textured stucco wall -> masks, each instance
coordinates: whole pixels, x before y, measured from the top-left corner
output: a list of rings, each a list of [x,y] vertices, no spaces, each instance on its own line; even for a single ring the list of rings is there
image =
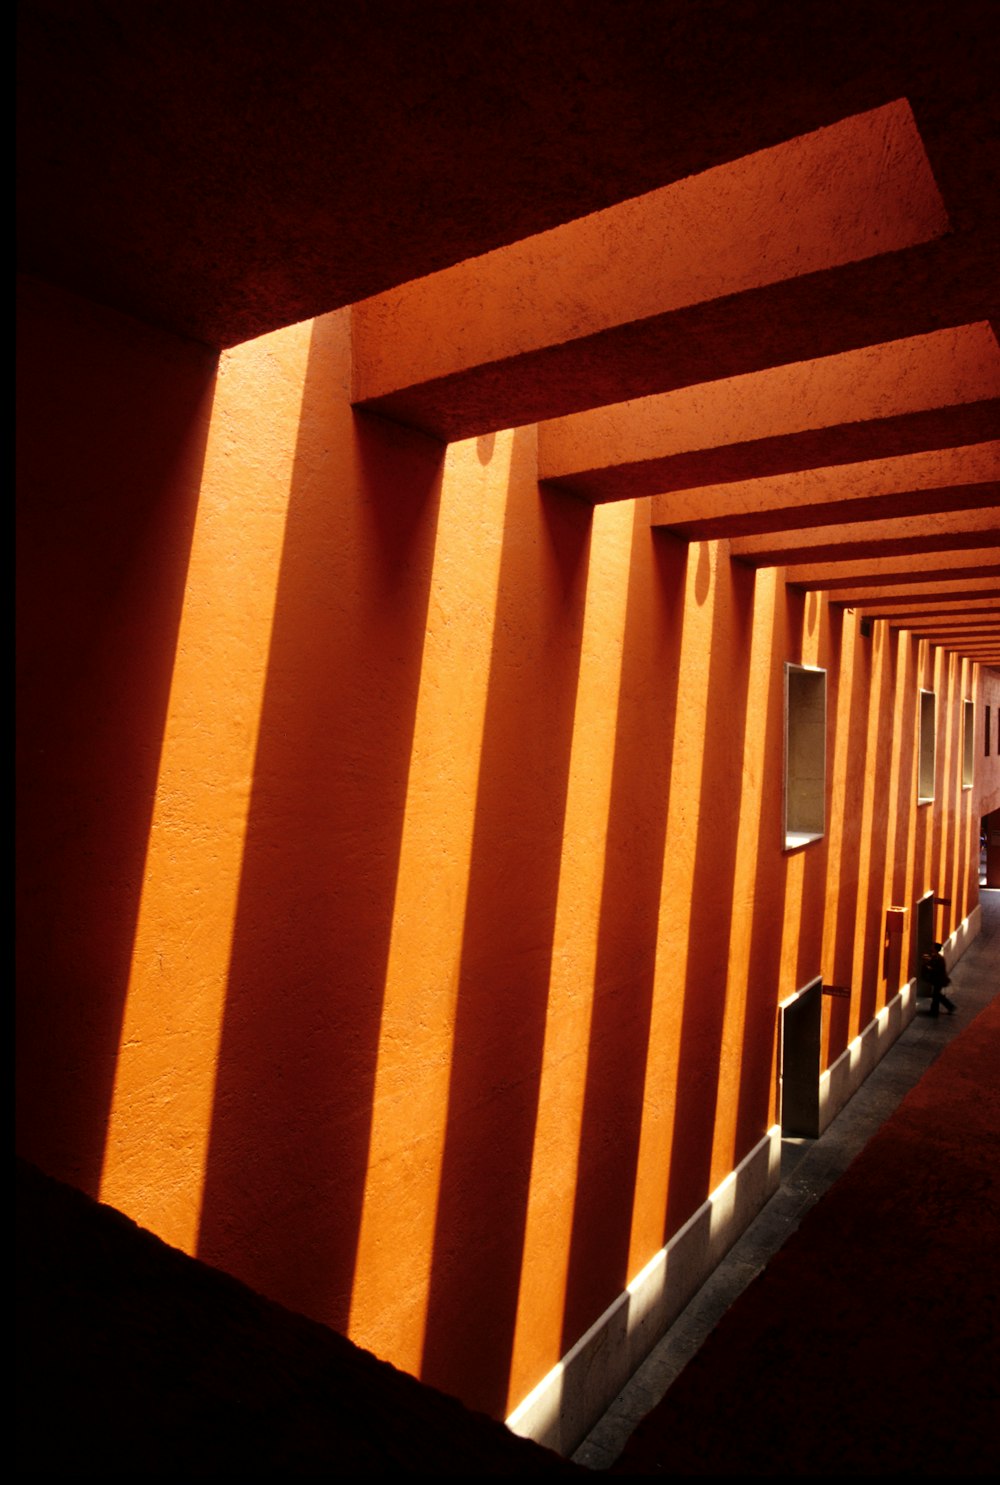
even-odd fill
[[[213,392],[214,358],[206,350],[26,278],[18,285],[18,615],[17,720],[18,802],[17,950],[18,1123],[20,1148],[49,1172],[95,1193],[99,1179],[157,772]]]
[[[979,667],[979,689],[976,701],[976,714],[974,752],[974,789],[978,812],[982,817],[1000,808],[1000,671],[993,667]],[[986,747],[985,708],[989,708],[990,736],[988,753]]]
[[[878,623],[867,639],[856,616],[730,558],[725,543],[691,543],[651,528],[645,502],[590,506],[538,486],[533,427],[446,446],[350,407],[350,315],[344,311],[224,352],[216,372],[202,352],[72,301],[37,293],[27,303],[24,691],[24,1151],[186,1248],[500,1417],[541,1378],[774,1122],[776,1004],[815,976],[852,987],[850,999],[824,1000],[826,1066],[907,977],[909,926],[898,965],[884,958],[884,907],[936,892],[942,938],[975,904],[968,852],[971,798],[959,786],[961,700],[972,680],[959,664]],[[783,663],[828,668],[828,828],[820,842],[782,851]],[[920,684],[939,694],[936,802],[916,806],[915,718]]]

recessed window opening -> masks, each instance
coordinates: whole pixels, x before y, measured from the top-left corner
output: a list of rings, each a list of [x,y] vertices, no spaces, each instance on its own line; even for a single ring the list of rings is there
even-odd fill
[[[987,705],[984,709],[985,727],[984,756],[990,756],[991,731],[991,708]]]
[[[962,788],[971,788],[973,783],[974,759],[974,702],[966,698],[963,702],[963,740],[962,763]]]
[[[918,803],[930,802],[934,799],[936,751],[936,694],[931,691],[921,690],[919,705],[918,793]]]
[[[784,800],[784,849],[794,849],[821,838],[825,831],[826,741],[826,670],[785,663],[785,777]]]

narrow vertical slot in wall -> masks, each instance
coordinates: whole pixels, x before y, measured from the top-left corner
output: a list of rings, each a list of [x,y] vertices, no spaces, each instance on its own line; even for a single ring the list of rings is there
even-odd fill
[[[971,788],[973,783],[974,761],[974,702],[966,698],[963,702],[963,721],[962,782],[963,789]]]
[[[930,802],[934,799],[935,785],[936,737],[936,695],[933,691],[921,690],[919,704],[918,799],[918,803]]]
[[[793,849],[822,837],[825,830],[826,743],[826,670],[785,663],[785,732],[784,849]]]

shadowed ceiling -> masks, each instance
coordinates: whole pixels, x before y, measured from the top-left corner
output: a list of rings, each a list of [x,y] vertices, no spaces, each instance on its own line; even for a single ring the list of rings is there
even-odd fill
[[[784,567],[786,578],[989,664],[1000,663],[998,240],[997,24],[986,3],[933,4],[631,0],[363,0],[170,0],[23,0],[19,25],[19,268],[218,349],[358,300],[356,402],[447,439],[538,420],[541,476],[589,501],[651,495],[652,522],[687,538],[728,537],[740,561]]]

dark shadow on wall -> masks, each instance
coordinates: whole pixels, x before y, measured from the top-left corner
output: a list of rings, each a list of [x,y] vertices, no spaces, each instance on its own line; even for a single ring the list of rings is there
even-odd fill
[[[867,859],[865,876],[866,894],[860,932],[862,936],[861,952],[862,974],[861,983],[852,987],[852,995],[857,995],[859,1007],[859,1031],[869,1024],[885,1000],[880,996],[885,917],[883,897],[888,847],[886,830],[888,801],[892,783],[892,705],[895,679],[892,667],[893,655],[884,635],[876,628],[870,640],[859,639],[871,649],[869,712],[875,711],[874,736],[866,767],[866,778],[873,779],[872,791],[873,803],[867,843],[862,843]]]
[[[832,680],[828,654],[828,633],[819,633],[817,664],[826,670],[827,677],[824,833],[822,840],[808,845],[803,850],[803,876],[798,926],[795,989],[802,988],[822,972],[822,954],[831,825],[831,781],[835,774],[837,740],[835,727],[831,726],[831,718],[836,716],[836,689]],[[809,591],[803,595],[801,637],[798,641],[797,658],[801,659],[807,634],[810,639],[820,625],[828,631],[829,607],[823,604],[818,593]]]
[[[764,697],[763,776],[760,789],[760,814],[752,902],[752,920],[746,969],[746,986],[740,1078],[736,1110],[733,1165],[737,1165],[763,1135],[772,1122],[776,1098],[774,1060],[783,927],[787,885],[787,855],[783,852],[784,662],[791,657],[793,622],[798,618],[797,597],[777,575],[770,638],[767,654],[768,677]]]
[[[847,728],[842,810],[842,831],[833,966],[834,983],[851,986],[851,998],[834,998],[829,1001],[829,1017],[824,1066],[828,1068],[845,1049],[852,1035],[852,1008],[858,1001],[860,986],[855,982],[854,967],[857,913],[862,847],[861,835],[867,759],[867,718],[871,687],[871,660],[869,644],[855,629],[847,715]],[[856,623],[854,615],[842,610],[841,660],[847,648],[843,640],[843,628]]]
[[[563,1351],[569,1348],[620,1292],[628,1279],[628,1263],[654,989],[666,829],[675,734],[680,653],[689,546],[666,533],[650,532],[648,510],[639,501],[635,513],[595,967],[595,978],[562,1336]]]
[[[964,803],[961,786],[962,709],[960,695],[961,665],[958,656],[951,652],[945,652],[944,663],[945,680],[943,689],[945,709],[941,782],[943,814],[939,824],[940,836],[939,868],[935,878],[940,896],[949,900],[941,907],[936,937],[944,943],[956,925],[961,922],[963,894],[958,868],[957,854]]]
[[[729,559],[720,554],[713,619],[700,795],[701,805],[694,862],[675,1107],[664,1240],[673,1235],[707,1197],[711,1189],[715,1126],[720,1090],[720,1069],[733,908],[743,755],[746,730],[755,581],[754,569]],[[736,1088],[726,1090],[726,1097],[738,1098]]]
[[[920,691],[936,691],[935,651],[928,641],[913,638],[912,659],[914,663],[914,682],[903,704],[903,714],[912,732],[912,757],[914,768],[909,786],[909,808],[914,816],[914,860],[909,897],[912,936],[909,945],[909,972],[917,977],[917,996],[923,996],[927,989],[920,981],[920,957],[923,950],[923,937],[935,939],[938,926],[938,906],[932,909],[932,927],[926,928],[926,936],[920,936],[918,905],[926,893],[935,890],[935,837],[933,833],[933,803],[917,803],[920,790]],[[938,785],[938,776],[935,771],[935,790]]]
[[[957,893],[953,921],[956,927],[973,911],[978,902],[980,851],[980,818],[975,798],[975,791],[972,787],[961,790],[960,837],[960,852],[956,885]],[[974,689],[972,663],[965,658],[960,664],[959,704],[964,714],[964,700],[972,697]],[[977,736],[973,727],[973,745]]]
[[[973,804],[973,789],[961,787],[964,726],[959,725],[957,734],[959,759],[956,774],[956,786],[958,793],[956,824],[957,837],[952,919],[953,928],[957,928],[969,914],[976,900],[972,884],[978,881],[979,847],[979,818]],[[956,705],[964,721],[964,701],[971,692],[971,679],[966,679],[966,672],[972,669],[965,660],[959,660],[958,667]]]
[[[46,1171],[95,1195],[99,1182],[168,700],[214,389],[216,357],[206,349],[29,279],[19,283],[18,410],[18,825],[17,948],[18,1148]]]
[[[447,1111],[421,1377],[496,1417],[505,1412],[519,1289],[541,1071],[593,517],[590,505],[538,488],[534,429],[520,429],[513,441],[471,852]]]
[[[217,1073],[198,1254],[281,1302],[342,1329],[347,1325],[366,1169],[377,1046],[437,524],[444,446],[378,418],[352,415],[345,399],[343,322],[333,315],[315,323],[307,368],[247,827]]]
[[[893,720],[899,731],[899,750],[895,778],[892,782],[895,796],[896,824],[894,836],[889,843],[893,870],[888,902],[884,906],[901,906],[907,908],[907,918],[912,916],[911,890],[907,875],[907,851],[911,812],[914,807],[911,791],[913,755],[913,734],[905,726],[907,687],[911,685],[912,655],[908,639],[897,629],[885,625],[885,641],[894,679]],[[887,983],[887,998],[891,998],[909,978],[908,957],[903,951],[906,940],[904,931],[897,943],[889,943],[887,933],[884,938],[886,966],[890,976]],[[901,696],[904,700],[901,708],[896,703]]]
[[[896,837],[892,843],[893,857],[892,906],[905,907],[909,931],[915,932],[914,882],[906,864],[909,836],[915,808],[914,750],[915,740],[914,730],[908,724],[909,707],[906,697],[915,685],[915,647],[908,633],[887,627],[887,639],[893,658],[893,674],[896,678],[896,694],[893,698],[893,724],[899,728],[899,760],[894,785],[896,792]],[[888,992],[893,993],[910,978],[911,941],[905,932],[895,954],[900,964],[892,963],[896,983],[890,983]],[[896,698],[903,698],[898,708]]]

